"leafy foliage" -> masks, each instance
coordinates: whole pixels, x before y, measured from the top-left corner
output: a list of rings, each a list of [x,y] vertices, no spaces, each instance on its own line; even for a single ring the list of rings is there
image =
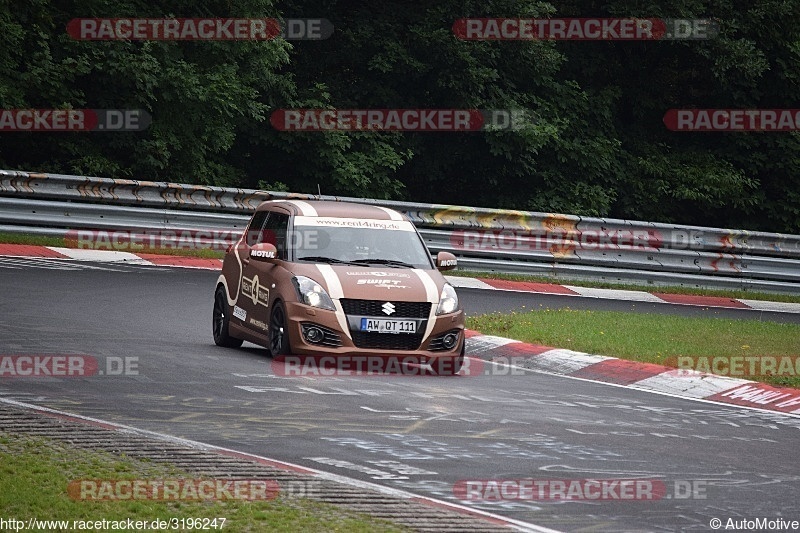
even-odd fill
[[[375,3],[356,0],[211,0],[200,3],[160,0],[71,0],[0,0],[0,107],[142,108],[153,116],[152,126],[142,133],[3,133],[0,139],[0,164],[6,168],[250,187],[272,184],[293,191],[436,202],[800,233],[800,133],[671,133],[661,122],[668,108],[792,108],[800,87],[800,3],[777,0],[702,0],[654,1],[614,0],[603,2],[500,0],[490,2],[446,0],[436,3],[396,0]],[[263,16],[330,19],[336,30],[326,41],[208,42],[74,41],[63,31],[70,18],[91,16]],[[716,18],[722,27],[719,37],[702,41],[611,42],[561,41],[463,41],[453,36],[452,25],[457,18],[483,16]],[[271,127],[268,116],[276,110],[295,108],[528,109],[533,119],[525,128],[511,131],[394,133],[386,132],[280,132]]]

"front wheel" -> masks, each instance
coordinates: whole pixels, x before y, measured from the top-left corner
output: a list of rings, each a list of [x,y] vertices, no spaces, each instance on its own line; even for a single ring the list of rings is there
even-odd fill
[[[290,353],[287,318],[284,306],[280,301],[274,302],[269,325],[268,340],[268,351],[271,358]]]
[[[227,300],[224,287],[220,285],[215,293],[213,312],[213,320],[212,324],[213,330],[213,336],[215,344],[222,347],[235,348],[241,346],[244,341],[229,335],[229,322],[230,318],[228,312]]]
[[[452,376],[459,373],[464,363],[465,353],[465,344],[463,344],[460,355],[450,358],[439,358],[430,364],[433,374],[440,376]]]

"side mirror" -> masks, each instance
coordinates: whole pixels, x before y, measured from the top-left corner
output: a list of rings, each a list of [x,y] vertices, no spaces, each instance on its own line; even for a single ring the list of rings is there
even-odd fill
[[[437,254],[436,263],[437,269],[441,271],[451,270],[457,267],[457,259],[452,253],[441,251]]]
[[[276,247],[270,243],[258,243],[251,248],[249,255],[253,260],[265,262],[271,262],[277,259],[278,256]]]

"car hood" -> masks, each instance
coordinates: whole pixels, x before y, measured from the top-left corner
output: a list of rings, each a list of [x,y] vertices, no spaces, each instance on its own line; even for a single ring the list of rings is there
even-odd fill
[[[292,270],[297,275],[302,275],[313,279],[325,288],[329,295],[335,299],[343,298],[394,301],[425,301],[437,304],[445,281],[439,270],[427,269],[389,268],[378,266],[366,266],[310,264],[295,264]]]

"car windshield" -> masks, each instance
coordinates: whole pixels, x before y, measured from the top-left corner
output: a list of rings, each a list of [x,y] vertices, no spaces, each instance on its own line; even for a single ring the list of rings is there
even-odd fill
[[[373,264],[390,267],[409,267],[431,269],[432,265],[429,254],[411,223],[401,221],[321,218],[297,217],[294,230],[295,236],[292,241],[296,259],[317,262],[343,262],[369,265]]]

